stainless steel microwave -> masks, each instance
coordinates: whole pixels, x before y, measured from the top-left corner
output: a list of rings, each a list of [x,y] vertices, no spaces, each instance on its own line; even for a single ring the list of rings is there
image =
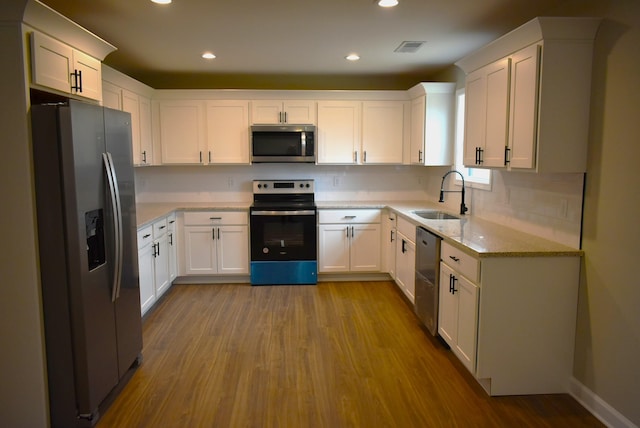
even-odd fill
[[[315,141],[316,127],[313,125],[255,125],[251,127],[251,161],[254,163],[315,163],[316,157],[316,146]]]

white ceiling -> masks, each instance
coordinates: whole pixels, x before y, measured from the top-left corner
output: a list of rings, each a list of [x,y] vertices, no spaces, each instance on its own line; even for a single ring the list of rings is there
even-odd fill
[[[242,76],[249,86],[257,88],[276,78],[285,87],[287,76],[299,85],[317,86],[318,76],[332,75],[333,80],[377,77],[379,86],[392,88],[411,80],[420,81],[450,65],[468,53],[537,16],[550,15],[553,8],[566,0],[401,0],[396,8],[382,9],[372,0],[175,0],[169,5],[157,5],[148,0],[40,0],[52,8],[116,46],[118,50],[105,58],[106,64],[154,87],[219,87],[232,76]],[[426,41],[425,45],[415,53],[398,53],[393,51],[404,41]],[[353,51],[361,56],[361,61],[349,62],[343,58]],[[206,61],[200,57],[204,51],[212,51],[218,58]]]

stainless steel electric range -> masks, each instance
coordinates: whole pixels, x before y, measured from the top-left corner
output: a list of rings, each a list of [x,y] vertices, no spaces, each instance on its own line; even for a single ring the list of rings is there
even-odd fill
[[[250,209],[251,260],[251,285],[317,284],[317,210],[314,200],[314,180],[253,180],[253,203]]]

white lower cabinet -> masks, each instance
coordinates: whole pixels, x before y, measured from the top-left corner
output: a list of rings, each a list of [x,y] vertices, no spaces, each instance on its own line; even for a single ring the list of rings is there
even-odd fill
[[[177,245],[176,222],[176,217],[175,212],[167,217],[167,231],[168,241],[169,263],[169,276],[171,282],[177,277]]]
[[[444,262],[440,264],[439,305],[439,322],[438,333],[449,345],[456,355],[471,372],[475,373],[477,333],[477,319],[479,287],[452,269]]]
[[[154,259],[153,254],[155,250],[153,243],[152,226],[148,226],[138,231],[138,254],[139,278],[141,313],[144,315],[153,304],[155,300],[154,273]]]
[[[380,210],[376,209],[356,209],[352,210],[320,210],[318,231],[319,251],[318,257],[320,273],[364,272],[379,272],[381,268],[381,243]]]
[[[138,230],[138,255],[141,310],[142,314],[146,313],[153,305],[169,288],[173,279],[170,275],[170,268],[171,264],[175,264],[175,253],[171,251],[169,243],[168,224],[166,217],[156,221],[152,224]]]
[[[580,270],[580,256],[497,256],[477,258],[444,240],[441,247],[438,332],[486,391],[491,395],[545,394],[569,392],[573,369],[576,307]]]
[[[248,217],[246,212],[238,211],[212,211],[208,212],[184,212],[184,240],[185,274],[190,275],[240,274],[249,274],[249,246]]]
[[[398,216],[397,223],[396,253],[396,275],[395,279],[396,283],[406,296],[413,303],[415,299],[415,263],[416,251],[415,242],[416,226],[403,218]]]
[[[396,276],[396,260],[397,218],[396,213],[387,209],[383,214],[382,250],[383,256],[383,271],[388,273],[393,280]]]

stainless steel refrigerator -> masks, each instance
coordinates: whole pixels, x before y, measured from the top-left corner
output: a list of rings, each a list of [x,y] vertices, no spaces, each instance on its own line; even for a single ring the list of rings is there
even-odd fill
[[[94,425],[103,411],[141,361],[142,336],[137,255],[134,177],[132,159],[130,114],[127,113],[71,100],[63,104],[32,106],[31,114],[39,248],[51,425],[55,427],[81,427]]]

